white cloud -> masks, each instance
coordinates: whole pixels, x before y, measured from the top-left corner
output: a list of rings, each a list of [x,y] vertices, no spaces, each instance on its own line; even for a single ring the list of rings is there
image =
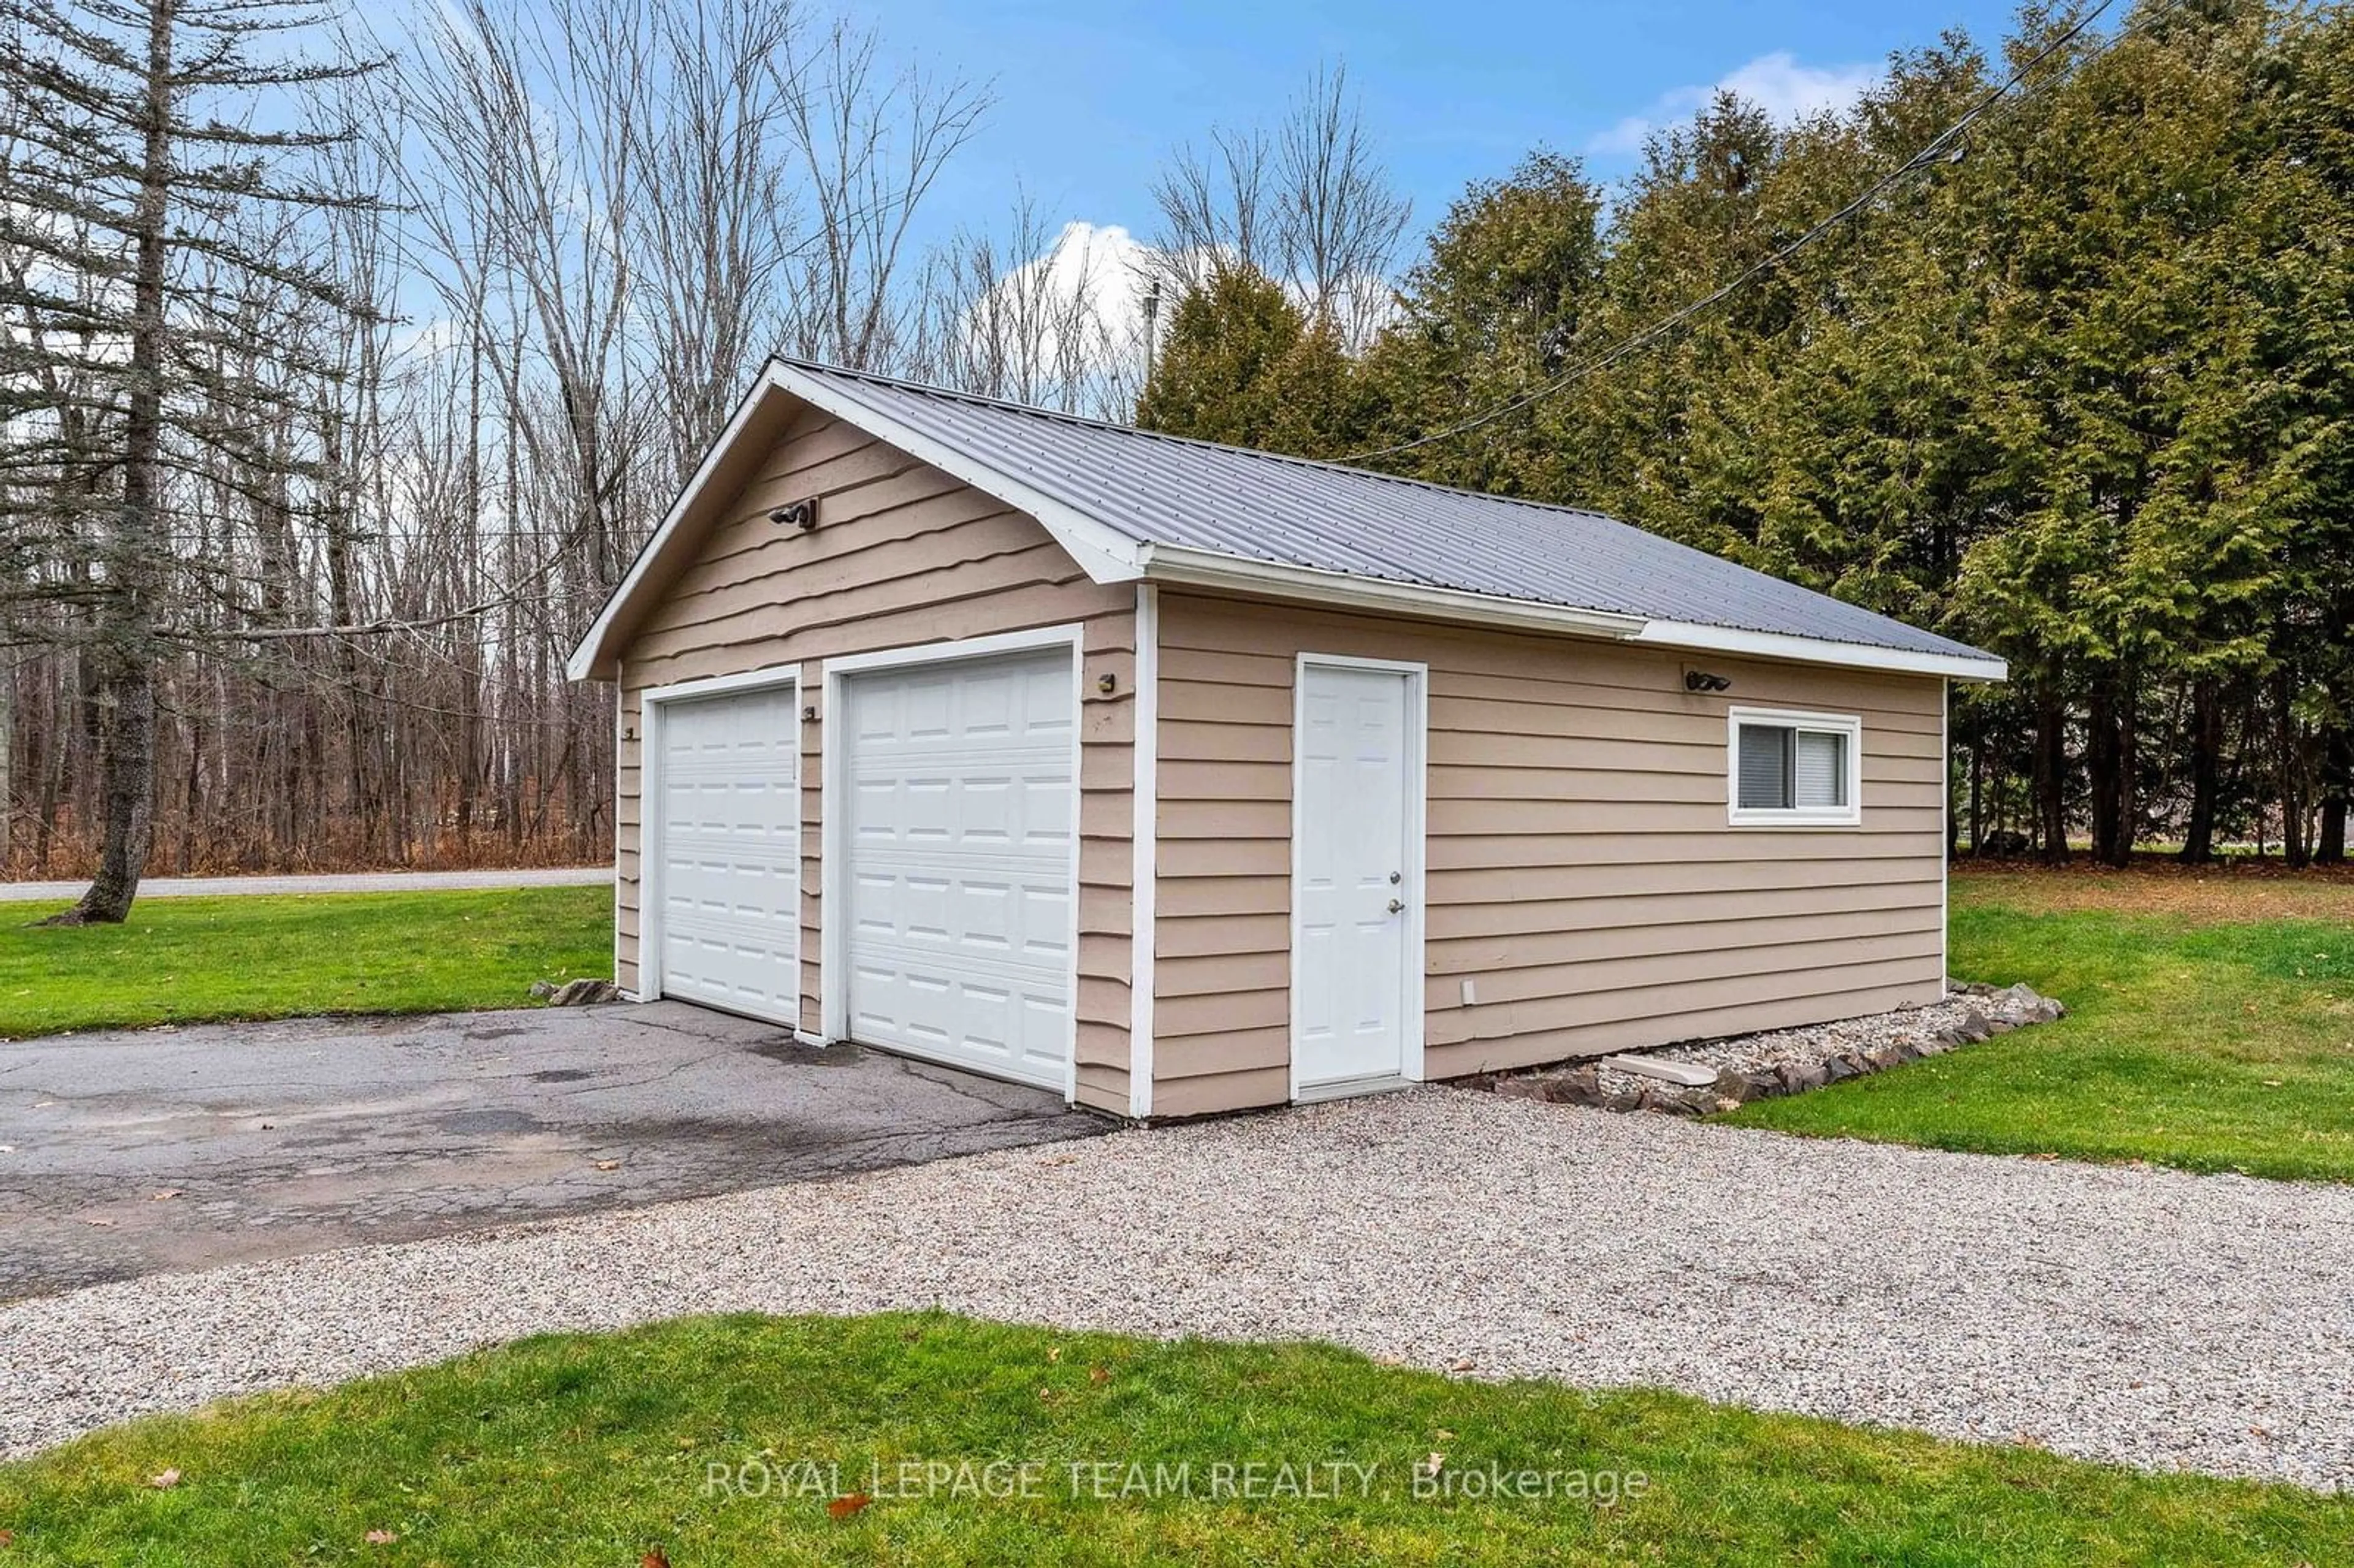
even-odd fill
[[[1789,51],[1775,51],[1744,64],[1712,84],[1680,87],[1661,95],[1640,113],[1626,117],[1588,142],[1586,151],[1595,155],[1621,156],[1639,153],[1647,137],[1665,124],[1688,118],[1723,90],[1757,105],[1777,122],[1787,124],[1819,111],[1845,109],[1882,78],[1880,66],[1855,64],[1819,67],[1801,64]]]

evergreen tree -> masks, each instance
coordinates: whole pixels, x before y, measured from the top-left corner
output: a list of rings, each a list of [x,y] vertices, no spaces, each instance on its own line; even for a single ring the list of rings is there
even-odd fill
[[[1540,150],[1503,179],[1475,184],[1451,206],[1401,290],[1399,317],[1385,329],[1366,356],[1362,374],[1382,413],[1373,444],[1403,440],[1513,397],[1563,370],[1578,341],[1601,280],[1600,194],[1576,160]],[[1400,456],[1388,464],[1436,482],[1511,493],[1557,497],[1577,493],[1586,475],[1575,443],[1530,440],[1525,427],[1506,424]]]
[[[1202,440],[1320,457],[1337,455],[1361,437],[1362,402],[1337,324],[1329,318],[1308,319],[1278,283],[1245,265],[1222,265],[1180,299],[1138,404],[1135,420],[1140,428]]]

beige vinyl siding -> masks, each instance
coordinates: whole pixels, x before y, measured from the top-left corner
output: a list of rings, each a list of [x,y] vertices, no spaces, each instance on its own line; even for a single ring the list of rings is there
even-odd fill
[[[1084,623],[1076,1077],[1082,1102],[1125,1112],[1127,1088],[1135,589],[1094,584],[1035,521],[843,423],[809,410],[792,421],[744,488],[717,504],[705,540],[640,624],[621,655],[618,821],[617,980],[638,989],[642,697],[645,690],[711,676],[783,666],[799,670],[803,705],[822,705],[822,668],[826,658],[1070,622]],[[820,1028],[823,739],[828,715],[801,728],[801,1027]],[[783,503],[816,496],[821,525],[807,535],[778,527],[766,514]],[[1096,688],[1103,674],[1116,677],[1111,695]]]
[[[1295,657],[1303,651],[1426,662],[1430,667],[1426,980],[1426,1074],[1436,1077],[1850,1015],[1934,999],[1943,985],[1943,687],[1939,681],[1646,650],[1164,592],[1161,601],[1154,1111],[1172,1116],[1280,1101],[1288,1097],[1290,759]],[[1727,707],[1733,705],[1857,714],[1863,720],[1861,826],[1793,831],[1727,825]],[[1682,689],[1687,666],[1732,676],[1730,693],[1698,696]],[[1476,980],[1478,1004],[1461,1004],[1463,980]]]

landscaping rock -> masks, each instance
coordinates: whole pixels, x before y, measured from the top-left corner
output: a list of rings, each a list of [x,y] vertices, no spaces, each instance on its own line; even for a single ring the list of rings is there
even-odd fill
[[[605,1004],[620,1000],[619,988],[610,981],[587,977],[571,980],[557,988],[546,999],[548,1005],[562,1007]]]
[[[1982,982],[1949,982],[1946,999],[1925,1007],[1801,1028],[1661,1048],[1533,1072],[1484,1076],[1474,1084],[1513,1098],[1596,1106],[1617,1111],[1647,1109],[1677,1116],[1701,1115],[1777,1095],[1806,1092],[1823,1085],[1904,1065],[2065,1015],[2065,1007],[2022,983],[1999,988]]]
[[[1556,1082],[1557,1098],[1566,1103],[1591,1104],[1600,1097],[1597,1069],[1589,1065],[1572,1068],[1559,1075]]]
[[[1799,1093],[1821,1086],[1828,1081],[1828,1070],[1822,1063],[1787,1063],[1776,1070],[1784,1093]]]

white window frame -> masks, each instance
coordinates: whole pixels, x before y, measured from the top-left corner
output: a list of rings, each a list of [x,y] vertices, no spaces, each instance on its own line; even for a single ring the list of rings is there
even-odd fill
[[[1861,826],[1862,816],[1862,723],[1858,715],[1736,706],[1727,709],[1726,768],[1728,824],[1734,827],[1772,828],[1824,828]],[[1838,807],[1744,808],[1740,803],[1740,730],[1745,725],[1837,734],[1843,737],[1846,777],[1845,805]]]
[[[820,858],[820,1011],[822,1044],[849,1039],[847,883],[846,846],[843,835],[849,746],[840,723],[846,711],[845,683],[861,673],[986,659],[998,655],[1067,648],[1073,673],[1070,775],[1071,853],[1067,878],[1069,956],[1066,972],[1067,1001],[1063,1094],[1066,1104],[1076,1104],[1076,1043],[1079,992],[1081,922],[1079,913],[1083,754],[1086,709],[1084,623],[1066,623],[947,641],[913,645],[827,658],[822,664]]]

